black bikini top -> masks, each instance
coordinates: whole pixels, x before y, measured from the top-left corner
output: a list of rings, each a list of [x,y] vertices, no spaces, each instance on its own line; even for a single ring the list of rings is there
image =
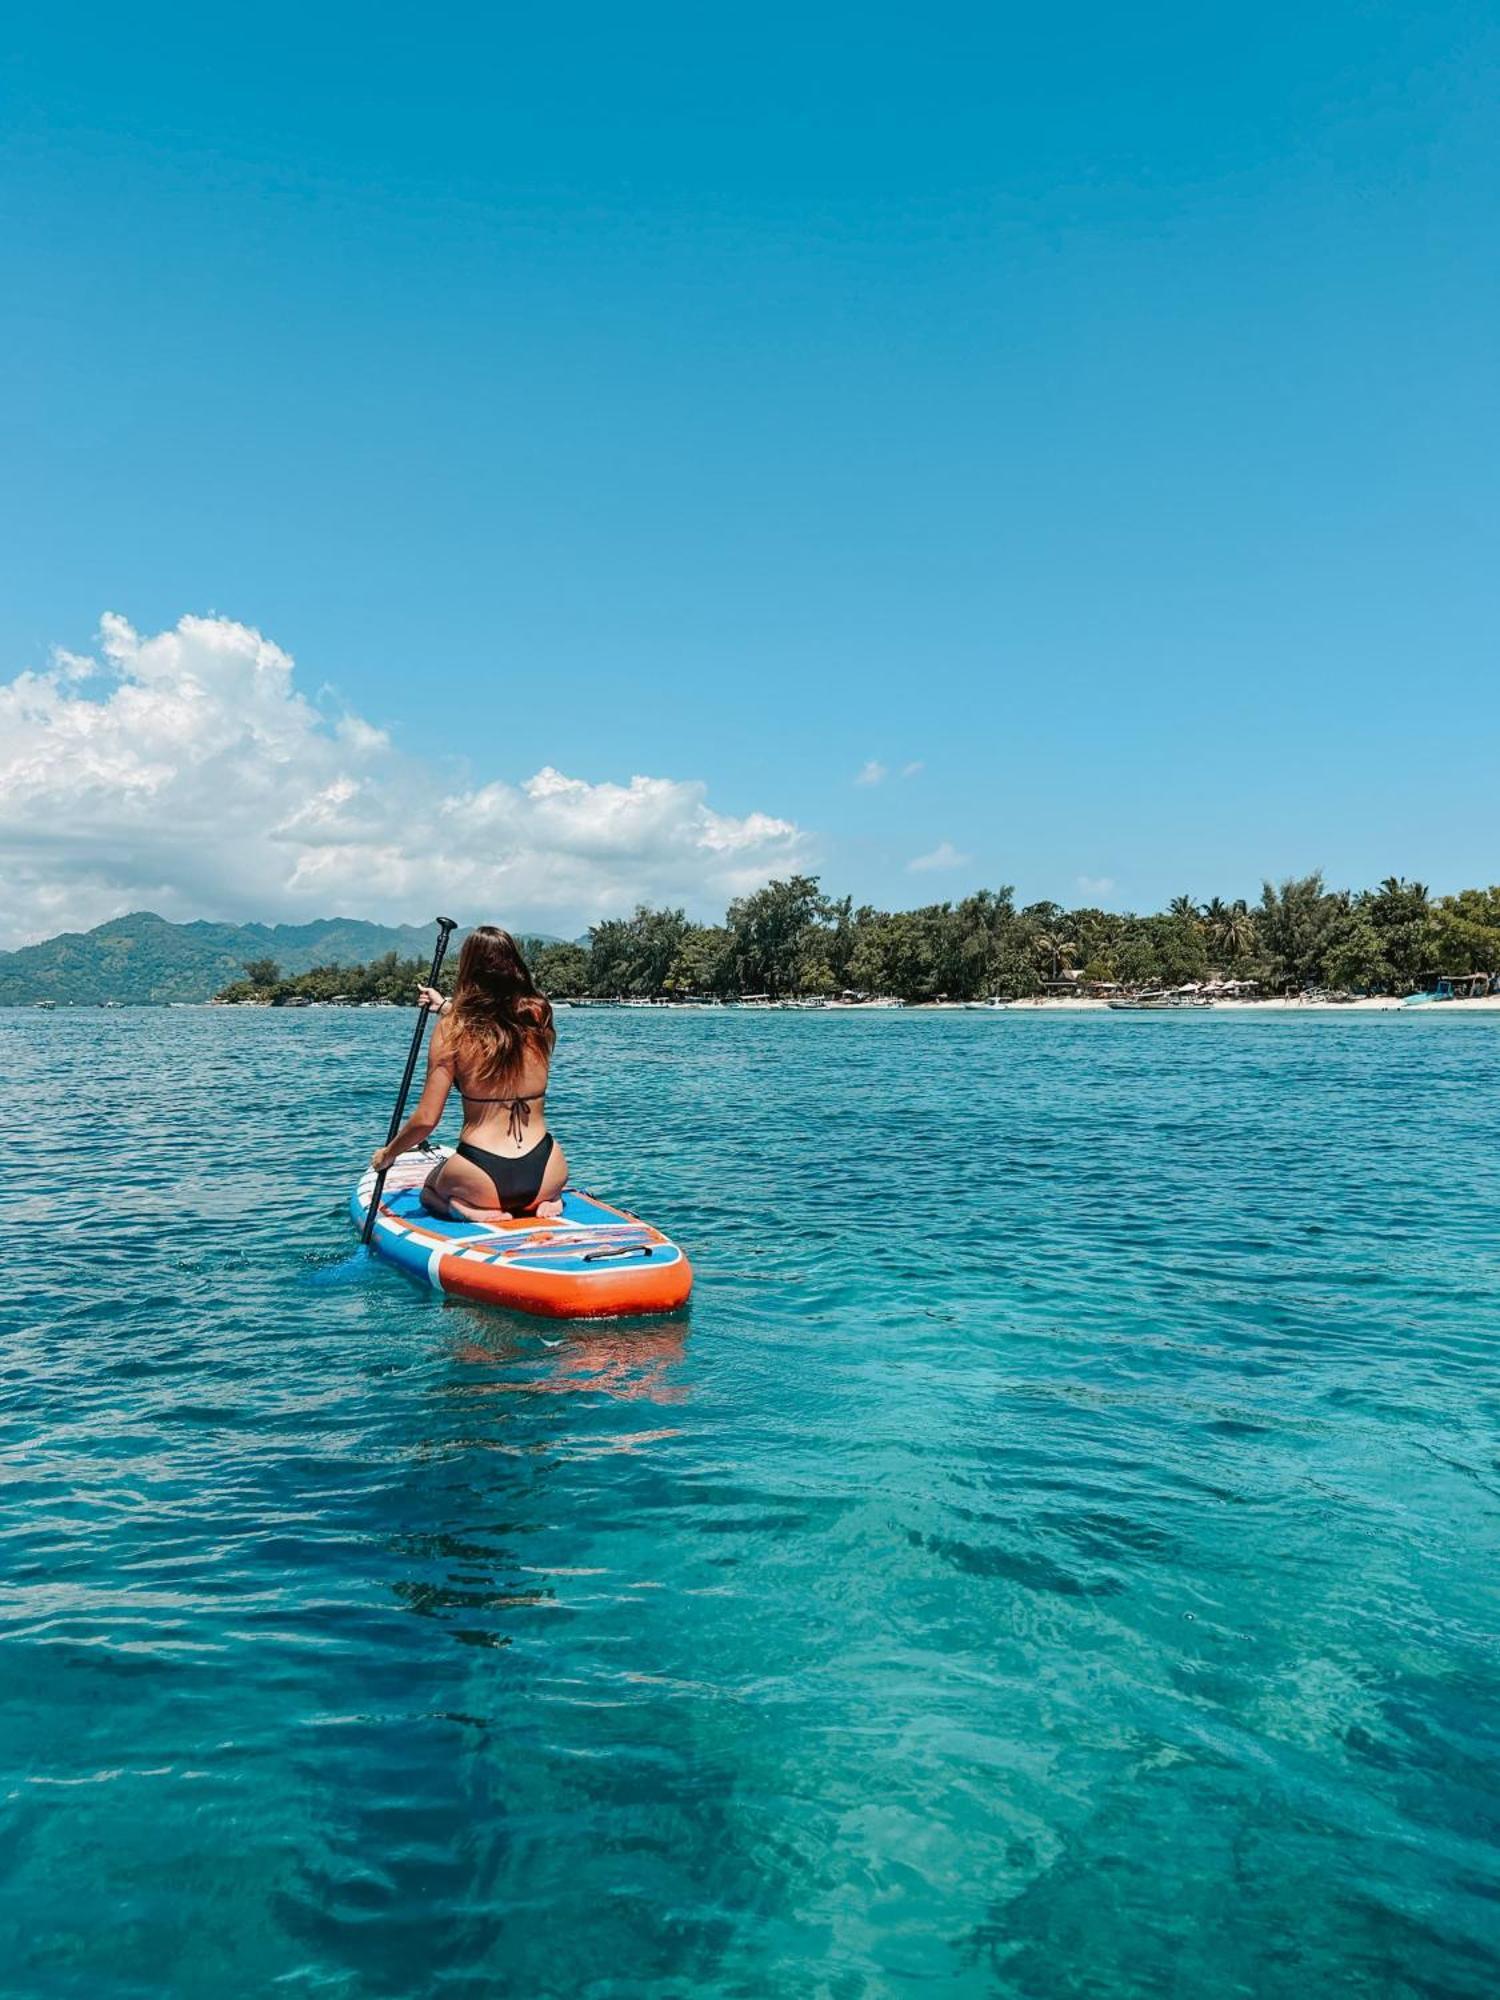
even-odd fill
[[[470,1103],[508,1105],[510,1109],[507,1130],[512,1141],[519,1143],[530,1119],[530,1105],[545,1098],[545,1089],[521,1096],[482,1096],[467,1090],[455,1076],[455,1082],[463,1098]]]

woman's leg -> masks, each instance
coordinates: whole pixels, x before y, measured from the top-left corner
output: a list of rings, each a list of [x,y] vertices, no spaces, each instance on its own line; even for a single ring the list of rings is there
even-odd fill
[[[510,1212],[494,1205],[494,1189],[478,1171],[451,1173],[455,1161],[450,1157],[433,1170],[422,1187],[421,1200],[427,1211],[444,1219],[462,1219],[487,1225],[511,1220]],[[460,1161],[460,1170],[468,1164]]]
[[[554,1143],[533,1211],[541,1219],[555,1219],[562,1214],[561,1194],[568,1177],[567,1161],[561,1147]]]
[[[429,1212],[447,1219],[462,1219],[490,1225],[512,1219],[514,1212],[495,1205],[495,1191],[487,1176],[469,1162],[452,1155],[433,1170],[423,1186],[421,1200]],[[568,1177],[568,1165],[562,1150],[554,1141],[535,1201],[519,1213],[528,1213],[549,1221],[562,1214],[560,1196]]]

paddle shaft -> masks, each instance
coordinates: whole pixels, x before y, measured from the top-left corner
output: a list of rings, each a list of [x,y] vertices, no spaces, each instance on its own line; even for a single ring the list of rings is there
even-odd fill
[[[399,1091],[391,1118],[386,1143],[390,1145],[401,1128],[426,1026],[428,1007],[424,1002],[419,1010],[417,1023],[414,1030]],[[446,952],[450,935],[455,927],[454,920],[440,917],[437,921],[438,935],[428,981],[429,986],[436,986]],[[361,1241],[368,1246],[372,1236],[388,1169],[380,1169],[377,1176],[362,1228]]]

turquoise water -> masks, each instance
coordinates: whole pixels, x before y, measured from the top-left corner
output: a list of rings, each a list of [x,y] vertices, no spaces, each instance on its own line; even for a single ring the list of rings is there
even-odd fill
[[[385,1121],[408,1018],[383,1012],[0,1014],[9,1148],[0,1657],[0,1982],[8,1995],[1146,1996],[1493,1995],[1500,1987],[1500,1022],[1417,1013],[1392,1019],[566,1014],[553,1112],[582,1182],[669,1228],[698,1265],[696,1301],[682,1321],[602,1330],[538,1325],[446,1302],[348,1254],[347,1184]]]

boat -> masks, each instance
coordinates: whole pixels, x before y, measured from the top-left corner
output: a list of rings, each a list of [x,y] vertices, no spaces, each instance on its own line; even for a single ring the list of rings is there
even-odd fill
[[[1452,1002],[1483,997],[1491,990],[1491,975],[1482,972],[1462,975],[1434,975],[1434,985],[1429,989],[1407,996],[1402,1004],[1406,1006]]]
[[[1134,997],[1108,1000],[1106,1004],[1109,1009],[1117,1011],[1175,1011],[1187,1008],[1211,1008],[1213,1001],[1206,997],[1195,987],[1185,987],[1156,993],[1147,993]]]
[[[686,1254],[655,1227],[573,1186],[564,1189],[560,1219],[520,1216],[496,1225],[432,1216],[421,1204],[421,1185],[452,1148],[431,1145],[399,1158],[386,1181],[370,1243],[380,1256],[451,1297],[553,1318],[597,1318],[672,1313],[687,1303],[694,1277]],[[370,1168],[360,1178],[350,1202],[352,1219],[362,1228],[377,1176]]]

